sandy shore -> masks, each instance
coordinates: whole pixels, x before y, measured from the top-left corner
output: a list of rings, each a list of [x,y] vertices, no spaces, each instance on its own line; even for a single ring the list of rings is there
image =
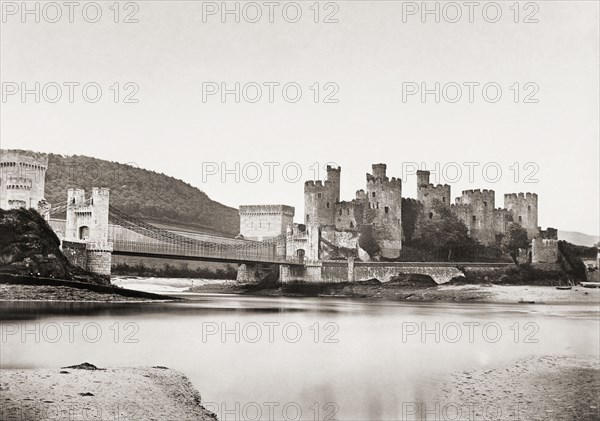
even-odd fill
[[[486,284],[440,285],[435,287],[399,286],[382,284],[378,285],[371,285],[358,283],[348,284],[329,284],[317,295],[332,297],[357,298],[372,300],[403,301],[475,302],[504,303],[517,303],[521,301],[533,301],[537,304],[596,304],[600,305],[600,289],[588,288],[577,286],[570,290],[558,290],[553,286],[504,285]],[[244,289],[234,284],[221,285],[216,284],[191,287],[189,292],[210,294],[215,293],[267,296],[315,296],[316,294],[297,292],[292,293],[284,291],[280,288],[274,289],[252,290]]]
[[[0,388],[1,420],[13,419],[33,421],[49,419],[56,420],[137,420],[214,420],[213,415],[201,406],[199,393],[184,375],[174,370],[159,368],[110,368],[103,370],[59,369],[25,370],[0,370]]]
[[[438,401],[440,414],[447,410],[446,419],[461,420],[485,420],[568,421],[592,421],[600,419],[600,362],[598,356],[581,357],[559,356],[545,356],[520,361],[507,367],[496,367],[485,370],[473,370],[454,374],[450,382],[444,386],[444,390]]]
[[[552,286],[537,286],[493,285],[441,285],[433,289],[429,292],[425,291],[420,294],[421,299],[431,299],[442,300],[445,298],[461,297],[470,301],[479,301],[501,303],[515,303],[520,300],[527,301],[533,301],[537,304],[564,304],[587,303],[595,303],[600,305],[600,289],[585,288],[578,286],[570,290],[558,290]]]

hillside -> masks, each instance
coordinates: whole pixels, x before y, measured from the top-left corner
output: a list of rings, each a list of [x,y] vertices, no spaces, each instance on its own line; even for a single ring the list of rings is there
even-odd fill
[[[174,226],[192,228],[203,232],[236,236],[239,232],[239,215],[237,209],[228,207],[210,199],[205,193],[185,182],[163,174],[127,165],[79,155],[67,156],[49,154],[49,166],[46,176],[45,198],[49,203],[60,203],[66,201],[67,188],[82,188],[90,193],[92,187],[109,187],[111,191],[110,203],[131,215],[152,222],[158,222]]]
[[[598,243],[600,239],[600,237],[582,233],[580,232],[566,231],[558,230],[558,239],[566,241],[576,245],[578,245],[590,247]]]

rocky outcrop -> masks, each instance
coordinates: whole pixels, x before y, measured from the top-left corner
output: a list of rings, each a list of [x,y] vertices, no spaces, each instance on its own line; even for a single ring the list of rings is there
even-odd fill
[[[9,210],[0,209],[0,273],[28,276],[34,276],[109,285],[110,281],[109,277],[93,274],[71,264],[60,249],[60,241],[54,232],[40,214],[33,209],[25,209],[21,208]]]

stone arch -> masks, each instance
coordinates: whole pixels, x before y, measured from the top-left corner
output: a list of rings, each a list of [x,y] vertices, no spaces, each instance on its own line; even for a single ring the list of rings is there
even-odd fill
[[[87,226],[83,226],[79,227],[79,239],[81,240],[85,240],[89,239],[89,227]]]

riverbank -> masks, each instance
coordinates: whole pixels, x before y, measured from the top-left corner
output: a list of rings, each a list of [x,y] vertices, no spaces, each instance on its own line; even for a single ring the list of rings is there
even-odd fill
[[[426,301],[459,302],[507,303],[530,302],[537,304],[586,304],[595,303],[600,304],[600,289],[586,288],[577,285],[570,290],[558,290],[552,286],[508,285],[484,284],[445,284],[428,287],[393,285],[377,283],[359,282],[357,283],[285,285],[281,287],[260,289],[255,287],[231,284],[216,284],[196,286],[189,289],[188,292],[212,294],[216,293],[267,296],[288,296],[292,297],[315,296],[354,298],[373,300],[396,301]]]
[[[81,302],[85,301],[94,302],[139,302],[158,301],[139,297],[126,297],[122,295],[112,293],[100,293],[88,290],[56,286],[7,285],[5,284],[0,284],[0,301],[68,301]],[[170,301],[163,298],[164,299],[159,301]]]
[[[485,370],[470,370],[453,374],[450,381],[444,387],[443,393],[437,402],[441,411],[447,410],[446,419],[461,420],[488,419],[525,420],[529,421],[564,420],[590,421],[600,419],[600,363],[597,356],[546,356],[533,357],[505,366],[492,367]]]
[[[191,420],[214,421],[215,417],[201,405],[201,395],[181,372],[159,367],[152,368],[112,368],[91,370],[67,368],[63,369],[15,370],[1,370],[1,419],[17,419],[33,421],[47,419],[92,420]]]
[[[178,300],[173,297],[137,290],[131,290],[113,285],[102,285],[48,278],[0,274],[0,300],[16,301],[14,300],[41,301],[112,301],[157,301]]]

